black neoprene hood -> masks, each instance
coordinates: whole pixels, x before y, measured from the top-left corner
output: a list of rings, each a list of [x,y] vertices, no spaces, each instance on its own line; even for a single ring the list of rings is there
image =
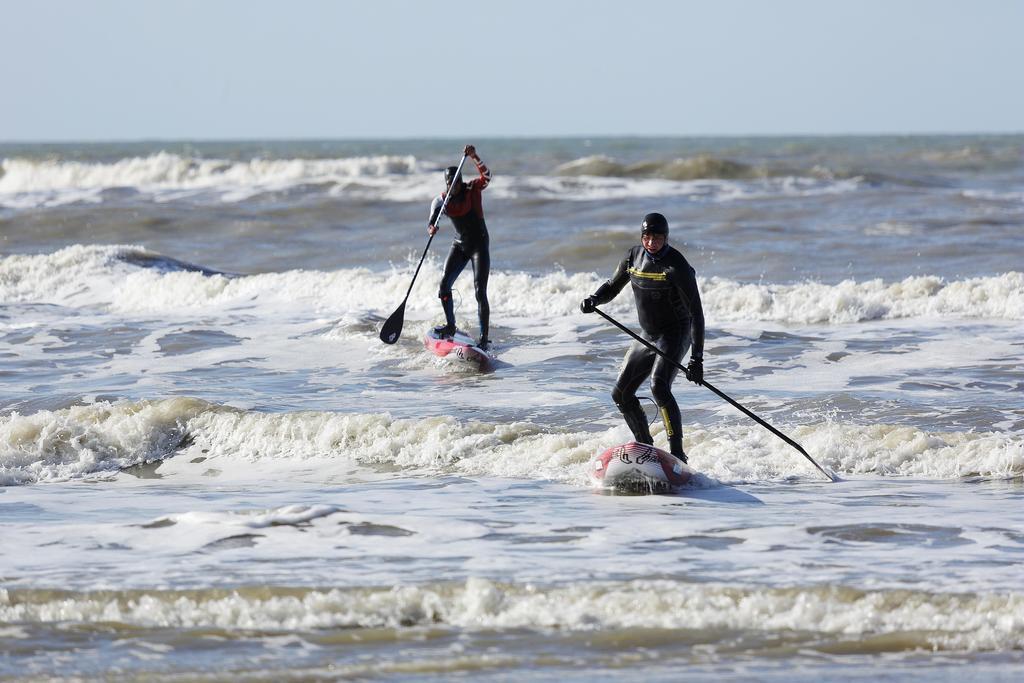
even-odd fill
[[[447,187],[452,187],[453,183],[453,178],[457,183],[461,178],[461,174],[456,166],[450,166],[445,169],[444,173],[444,177]]]
[[[668,236],[669,230],[667,219],[661,213],[649,213],[645,215],[641,225],[641,235],[650,234],[663,235]]]

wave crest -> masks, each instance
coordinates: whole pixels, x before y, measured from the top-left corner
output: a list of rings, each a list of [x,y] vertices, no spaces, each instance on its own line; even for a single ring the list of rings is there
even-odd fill
[[[445,416],[398,420],[386,414],[347,414],[311,411],[275,414],[241,410],[188,397],[151,401],[100,403],[23,416],[16,413],[0,418],[0,484],[21,484],[86,477],[166,458],[180,452],[197,453],[221,463],[220,467],[244,473],[253,462],[301,465],[314,458],[365,467],[395,466],[427,472],[559,481],[584,486],[590,482],[588,463],[596,453],[627,436],[622,426],[601,432],[553,432],[527,422],[498,423],[464,422]],[[896,425],[857,426],[823,423],[788,430],[826,467],[850,475],[911,476],[945,479],[968,477],[1008,478],[1024,476],[1024,439],[1013,433],[929,433],[915,428]],[[685,444],[694,467],[719,481],[760,481],[817,475],[798,453],[754,424],[689,430]]]
[[[118,188],[167,189],[277,188],[306,183],[331,183],[355,178],[410,174],[421,171],[421,164],[412,156],[381,156],[328,159],[251,159],[247,160],[207,159],[160,152],[146,157],[125,158],[110,163],[10,158],[0,161],[0,194],[10,194]]]
[[[256,302],[268,305],[305,303],[313,311],[390,310],[406,291],[411,271],[401,268],[383,274],[360,268],[328,272],[300,270],[244,276],[231,276],[161,256],[137,246],[75,246],[49,254],[8,256],[0,260],[0,303],[50,303],[59,305],[102,306],[125,313],[156,312],[167,313]],[[1024,272],[1014,271],[995,276],[949,281],[937,276],[913,276],[897,282],[845,280],[835,284],[808,282],[792,284],[743,283],[718,277],[698,278],[706,317],[712,325],[739,321],[768,321],[793,325],[834,324],[915,318],[979,318],[1024,320]],[[604,282],[598,274],[553,272],[544,275],[497,271],[491,274],[491,307],[508,318],[552,319],[576,314],[580,299]],[[424,269],[423,281],[410,298],[411,309],[433,310],[441,268]],[[631,314],[629,288],[608,307],[611,312]],[[473,296],[464,296],[468,313],[476,312]]]
[[[998,651],[1024,648],[1019,620],[1024,598],[1018,593],[936,593],[918,590],[861,590],[842,586],[778,588],[689,583],[667,580],[598,581],[550,586],[501,583],[475,577],[461,583],[323,589],[259,587],[230,589],[174,590],[147,589],[82,592],[48,590],[0,590],[0,624],[74,622],[85,624],[121,624],[137,628],[198,628],[284,630],[447,627],[471,630],[512,629],[587,631],[631,629],[673,629],[685,641],[693,631],[790,633],[791,646],[828,651],[857,639],[863,654],[923,650]]]
[[[187,425],[190,420],[208,408],[209,404],[195,399],[176,398],[167,400],[93,404],[23,416],[16,413],[0,418],[0,485],[6,485],[65,480],[109,472],[167,457],[188,443],[190,431]]]
[[[897,282],[888,282],[878,279],[862,282],[847,280],[832,285],[812,282],[784,285],[746,284],[714,277],[699,282],[707,316],[714,320],[766,320],[789,324],[847,323],[922,317],[955,317],[1024,320],[1024,272],[1009,272],[997,276],[972,278],[949,282],[937,276],[912,276]]]
[[[707,155],[663,161],[648,161],[631,164],[624,164],[604,155],[595,155],[574,160],[558,166],[555,170],[556,175],[646,178],[656,178],[679,181],[705,179],[731,179],[735,180],[759,178],[767,175],[764,171],[745,164]]]

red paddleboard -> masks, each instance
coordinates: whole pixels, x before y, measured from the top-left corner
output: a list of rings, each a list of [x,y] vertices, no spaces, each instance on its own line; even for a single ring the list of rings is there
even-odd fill
[[[592,461],[592,475],[595,481],[605,487],[640,492],[649,492],[671,489],[685,485],[695,474],[695,470],[668,452],[649,445],[633,441],[607,449]]]
[[[487,366],[494,358],[488,352],[476,346],[474,340],[463,332],[458,330],[453,337],[438,337],[432,328],[425,333],[423,340],[426,349],[437,356],[451,360],[455,360],[477,365],[482,368]]]

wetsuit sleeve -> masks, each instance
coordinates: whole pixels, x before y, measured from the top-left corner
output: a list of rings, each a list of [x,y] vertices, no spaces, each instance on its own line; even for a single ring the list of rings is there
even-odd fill
[[[441,207],[444,201],[443,195],[438,195],[432,202],[428,221],[428,225],[435,225],[440,216]]]
[[[604,304],[609,302],[619,294],[629,280],[629,257],[627,256],[619,264],[611,278],[600,286],[593,296],[596,304]]]
[[[705,340],[705,323],[701,300],[694,270],[689,264],[684,261],[678,265],[666,270],[670,280],[679,291],[689,311],[691,319],[691,335],[692,341],[691,358],[702,360]]]
[[[484,189],[489,185],[492,177],[491,172],[487,166],[482,161],[479,157],[472,160],[477,168],[479,175],[480,176],[467,183],[471,189],[482,191]]]

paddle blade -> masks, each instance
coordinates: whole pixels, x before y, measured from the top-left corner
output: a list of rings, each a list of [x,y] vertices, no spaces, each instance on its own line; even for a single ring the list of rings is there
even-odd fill
[[[380,333],[380,340],[386,344],[393,344],[397,342],[401,334],[404,323],[404,314],[406,303],[405,299],[401,304],[387,320],[382,327]]]

